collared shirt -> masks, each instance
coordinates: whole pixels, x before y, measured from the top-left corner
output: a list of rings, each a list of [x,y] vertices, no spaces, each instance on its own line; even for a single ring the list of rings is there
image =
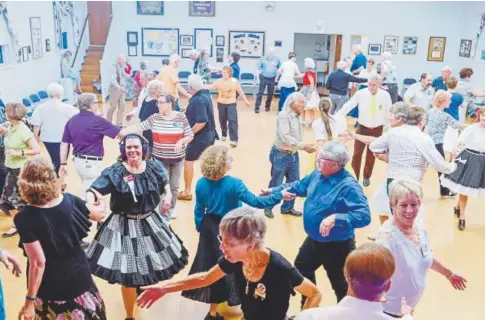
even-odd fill
[[[481,127],[480,123],[476,123],[467,127],[460,135],[457,143],[461,145],[465,148],[473,150],[479,152],[485,152],[485,128]]]
[[[460,123],[456,120],[449,114],[437,108],[431,108],[428,112],[428,132],[435,144],[440,144],[444,143],[444,138],[446,130],[449,126],[455,129],[460,129]]]
[[[350,70],[352,72],[353,72],[361,67],[363,67],[365,70],[367,66],[367,60],[366,56],[362,53],[358,53],[353,60]]]
[[[65,126],[69,119],[73,116],[79,113],[78,109],[57,99],[50,99],[38,107],[34,111],[31,121],[32,125],[40,127],[40,139],[44,142],[58,143],[61,142]]]
[[[124,71],[124,67],[117,63],[115,63],[112,68],[111,75],[111,81],[110,86],[114,88],[119,89],[125,88],[128,76]]]
[[[360,83],[367,82],[367,79],[355,77],[349,73],[342,70],[338,70],[331,73],[328,78],[326,83],[326,87],[332,94],[343,95],[348,95],[348,90],[350,82],[355,82]]]
[[[72,144],[73,148],[73,155],[80,156],[86,156],[103,157],[104,154],[103,139],[106,135],[111,138],[115,138],[120,133],[121,129],[105,119],[89,111],[81,111],[80,113],[72,117],[66,124],[63,137],[61,142]]]
[[[435,90],[435,91],[439,90],[443,90],[447,91],[447,87],[446,82],[442,77],[443,76],[440,76],[436,78],[432,81],[432,86]]]
[[[276,130],[276,138],[273,144],[279,149],[293,152],[304,148],[303,135],[304,129],[299,116],[294,111],[290,112],[286,110],[282,110],[282,111],[278,113],[277,119]]]
[[[413,105],[421,107],[426,111],[430,109],[434,96],[434,91],[432,87],[424,88],[421,82],[417,82],[409,87],[406,92],[404,98],[405,101],[410,100]]]
[[[163,93],[169,94],[175,98],[176,99],[178,99],[178,92],[177,85],[179,82],[178,73],[177,69],[170,65],[165,65],[167,66],[162,67],[157,78],[159,80],[163,82]]]
[[[324,307],[308,309],[303,311],[296,316],[294,320],[391,320],[394,318],[383,313],[383,307],[381,302],[373,302],[356,298],[350,296],[346,296],[336,305]],[[412,316],[408,315],[402,318],[402,320],[413,320]]]
[[[274,56],[266,56],[261,59],[261,60],[258,66],[260,71],[261,75],[267,78],[274,78],[277,76],[277,72],[281,65],[280,59],[278,57]]]
[[[448,107],[443,111],[451,115],[454,119],[459,121],[463,123],[465,119],[462,119],[465,117],[460,116],[460,114],[465,116],[465,109],[463,113],[460,108],[466,109],[462,107],[464,100],[463,96],[459,93],[455,92],[449,92],[450,94],[450,99],[451,101],[449,107]]]
[[[194,139],[192,143],[196,141],[214,141],[216,134],[216,129],[213,106],[211,96],[208,90],[203,89],[198,91],[189,99],[189,103],[186,109],[185,114],[191,128],[198,123],[205,123],[204,127],[196,133]]]
[[[233,70],[233,77],[237,79],[238,81],[240,78],[240,68],[237,62],[232,62],[234,63],[230,63],[232,64],[230,65]]]
[[[465,79],[460,79],[456,88],[456,91],[462,95],[464,99],[464,103],[466,104],[466,107],[470,107],[468,106],[473,103],[474,97],[473,92],[474,90],[469,80]]]
[[[380,70],[380,73],[385,75],[382,82],[387,85],[392,84],[397,84],[397,79],[396,66],[390,61],[386,61],[379,63],[376,70]]]
[[[367,87],[356,92],[343,106],[337,113],[336,116],[341,117],[345,117],[350,111],[356,107],[359,109],[359,115],[358,122],[362,125],[368,128],[375,128],[387,124],[388,120],[388,111],[392,104],[391,98],[388,92],[379,88],[377,92],[374,96]]]
[[[377,138],[370,144],[369,148],[372,152],[381,153],[388,152],[389,157],[387,178],[408,177],[421,182],[427,169],[428,164],[432,165],[437,171],[444,173],[452,173],[456,168],[456,164],[447,162],[437,150],[431,137],[424,133],[416,126],[402,125],[402,126],[391,128],[387,133],[382,136]]]
[[[316,241],[323,242],[344,241],[353,237],[355,228],[361,228],[370,224],[371,219],[370,214],[370,210],[366,196],[357,180],[345,169],[341,169],[333,175],[329,177],[325,177],[317,170],[315,170],[301,180],[286,184],[280,186],[272,189],[273,192],[279,192],[290,187],[289,192],[294,193],[298,196],[303,197],[307,197],[304,203],[303,217],[304,223],[304,229],[309,236]],[[330,234],[326,237],[321,236],[319,229],[322,220],[335,213],[335,226],[331,229]]]

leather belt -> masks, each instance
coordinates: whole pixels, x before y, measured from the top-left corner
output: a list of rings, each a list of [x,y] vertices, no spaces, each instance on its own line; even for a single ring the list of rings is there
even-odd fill
[[[275,146],[274,144],[273,146],[274,148],[279,151],[285,153],[290,154],[294,154],[298,152],[296,151],[294,151],[284,150]]]
[[[100,161],[104,159],[101,157],[92,156],[78,155],[74,155],[75,159],[76,158],[87,160],[91,160]]]
[[[122,216],[128,219],[135,220],[140,220],[144,219],[148,217],[154,213],[154,211],[150,211],[149,213],[141,214],[135,214],[137,215],[126,213],[122,213],[124,212],[118,213]]]

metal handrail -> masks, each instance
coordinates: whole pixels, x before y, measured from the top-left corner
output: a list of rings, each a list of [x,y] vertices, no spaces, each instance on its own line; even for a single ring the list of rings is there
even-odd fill
[[[89,12],[86,16],[82,31],[79,41],[79,44],[76,50],[73,61],[71,67],[74,67],[79,50],[80,49],[82,40],[84,35],[88,20],[89,14]]]

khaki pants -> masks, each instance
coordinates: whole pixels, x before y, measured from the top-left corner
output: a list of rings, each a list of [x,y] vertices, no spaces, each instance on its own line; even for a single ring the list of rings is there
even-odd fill
[[[110,106],[107,113],[107,120],[111,122],[112,122],[113,115],[116,109],[118,109],[116,121],[116,125],[121,126],[123,121],[124,112],[125,106],[125,93],[121,93],[120,89],[111,86],[110,91],[109,102]]]
[[[93,160],[83,159],[75,157],[74,160],[75,167],[78,174],[82,181],[83,187],[83,192],[81,198],[85,199],[85,192],[90,188],[92,184],[101,174],[103,168],[103,164],[102,160]]]

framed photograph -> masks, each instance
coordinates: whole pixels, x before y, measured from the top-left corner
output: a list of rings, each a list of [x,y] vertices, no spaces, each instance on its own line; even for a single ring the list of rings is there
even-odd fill
[[[162,1],[137,1],[137,15],[164,15],[164,2]]]
[[[193,46],[193,35],[181,35],[180,38],[180,45],[183,46]]]
[[[30,27],[32,46],[33,59],[39,59],[43,57],[43,45],[42,41],[41,22],[41,18],[39,17],[31,17],[30,20]]]
[[[22,46],[22,60],[25,62],[29,60],[29,48],[28,46],[24,46],[23,48]]]
[[[471,54],[472,44],[472,40],[468,40],[462,39],[460,43],[460,47],[459,56],[462,57],[470,58]]]
[[[194,17],[214,17],[215,15],[215,10],[216,2],[214,1],[189,1],[189,16]]]
[[[179,53],[179,28],[142,28],[142,37],[141,35],[142,43],[142,56],[169,56],[173,53]]]
[[[50,52],[51,49],[50,44],[50,39],[47,39],[45,40],[46,52]]]
[[[224,59],[224,48],[220,47],[217,47],[216,50],[216,59],[217,63],[222,63]]]
[[[190,56],[192,49],[190,48],[182,48],[181,51],[181,57],[184,58],[190,58]]]
[[[216,46],[225,46],[225,37],[221,35],[220,36],[216,36]]]
[[[265,31],[229,31],[229,35],[228,39],[229,43],[228,49],[228,53],[235,52],[239,53],[242,58],[260,58],[264,56],[265,40]]]
[[[381,54],[381,50],[382,46],[381,44],[369,44],[368,49],[368,55],[379,55]]]
[[[128,56],[133,57],[137,56],[138,54],[138,46],[134,45],[129,45],[128,48]]]
[[[430,61],[443,62],[444,58],[445,49],[446,41],[446,37],[430,37],[429,40],[429,45],[428,50],[427,61]]]
[[[402,52],[404,55],[415,55],[417,51],[418,37],[404,37],[403,43],[403,47]]]
[[[194,46],[196,50],[200,51],[205,50],[209,53],[209,57],[213,57],[213,29],[205,28],[195,28],[194,31]]]
[[[274,44],[275,47],[282,47],[282,41],[278,40],[276,40]]]
[[[393,54],[397,54],[398,52],[398,45],[399,37],[397,36],[386,36],[385,35],[384,40],[383,52],[389,52]]]
[[[128,31],[127,34],[127,45],[130,46],[137,46],[138,44],[138,32],[134,31]]]

